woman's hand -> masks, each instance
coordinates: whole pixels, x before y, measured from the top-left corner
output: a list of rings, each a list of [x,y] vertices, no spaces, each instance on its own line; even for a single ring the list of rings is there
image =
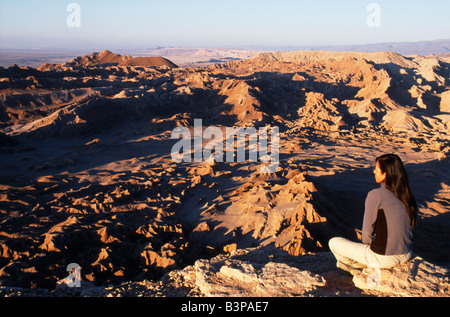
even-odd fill
[[[358,229],[355,229],[356,234],[358,239],[361,240],[362,240],[362,231]]]

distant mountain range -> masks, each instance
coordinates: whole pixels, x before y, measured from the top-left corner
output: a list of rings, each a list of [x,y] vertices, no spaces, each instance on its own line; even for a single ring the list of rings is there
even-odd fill
[[[306,45],[300,46],[270,47],[259,47],[258,49],[269,51],[277,50],[280,51],[296,51],[300,50],[321,51],[326,51],[343,52],[347,51],[364,52],[395,52],[402,55],[421,55],[426,56],[432,54],[437,55],[450,54],[450,39],[442,39],[438,40],[430,41],[410,42],[381,43],[358,45],[323,46],[318,45],[316,46],[310,46]]]
[[[248,46],[215,48],[195,47],[165,47],[134,49],[122,49],[118,50],[121,54],[128,55],[149,57],[150,56],[161,56],[169,59],[180,66],[204,66],[215,63],[219,63],[234,60],[240,60],[252,57],[262,52],[308,51],[357,52],[394,52],[403,55],[421,55],[426,56],[432,54],[439,56],[450,54],[450,39],[442,39],[431,41],[387,43],[383,43],[359,45],[329,46],[313,46],[309,45],[291,46]],[[54,64],[60,64],[72,59],[92,53],[95,50],[41,49],[4,49],[0,48],[0,66],[7,67],[13,65],[37,67],[47,63]]]
[[[390,43],[369,44],[365,45],[345,46],[329,47],[325,47],[326,50],[337,51],[348,51],[371,52],[379,52],[383,51],[394,52],[398,53],[402,55],[424,55],[424,56],[432,54],[437,55],[446,54],[450,54],[450,39],[444,39],[444,40],[412,42]]]

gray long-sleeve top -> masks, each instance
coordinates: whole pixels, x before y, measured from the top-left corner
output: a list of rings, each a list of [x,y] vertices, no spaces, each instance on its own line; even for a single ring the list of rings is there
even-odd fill
[[[370,192],[367,197],[365,206],[365,210],[362,234],[362,242],[371,245],[371,250],[380,255],[402,255],[411,252],[412,248],[412,229],[409,216],[405,205],[388,189],[383,184],[381,187]]]

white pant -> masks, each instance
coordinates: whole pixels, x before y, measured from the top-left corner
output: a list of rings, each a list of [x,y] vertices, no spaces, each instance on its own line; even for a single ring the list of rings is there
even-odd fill
[[[338,261],[338,267],[345,269],[348,267],[358,269],[363,269],[368,267],[375,268],[390,268],[400,264],[406,263],[413,255],[410,253],[402,255],[393,255],[386,256],[377,254],[370,249],[370,245],[350,241],[344,238],[334,238],[329,241],[330,249]],[[344,264],[344,267],[340,266],[340,263]]]

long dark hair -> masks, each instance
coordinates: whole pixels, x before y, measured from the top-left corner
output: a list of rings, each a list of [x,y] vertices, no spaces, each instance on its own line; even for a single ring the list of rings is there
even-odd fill
[[[377,158],[376,161],[379,165],[381,171],[386,174],[386,178],[384,182],[386,188],[392,191],[397,198],[405,204],[411,221],[411,226],[415,228],[417,221],[417,204],[413,193],[410,187],[407,172],[400,157],[394,154],[387,154]]]

